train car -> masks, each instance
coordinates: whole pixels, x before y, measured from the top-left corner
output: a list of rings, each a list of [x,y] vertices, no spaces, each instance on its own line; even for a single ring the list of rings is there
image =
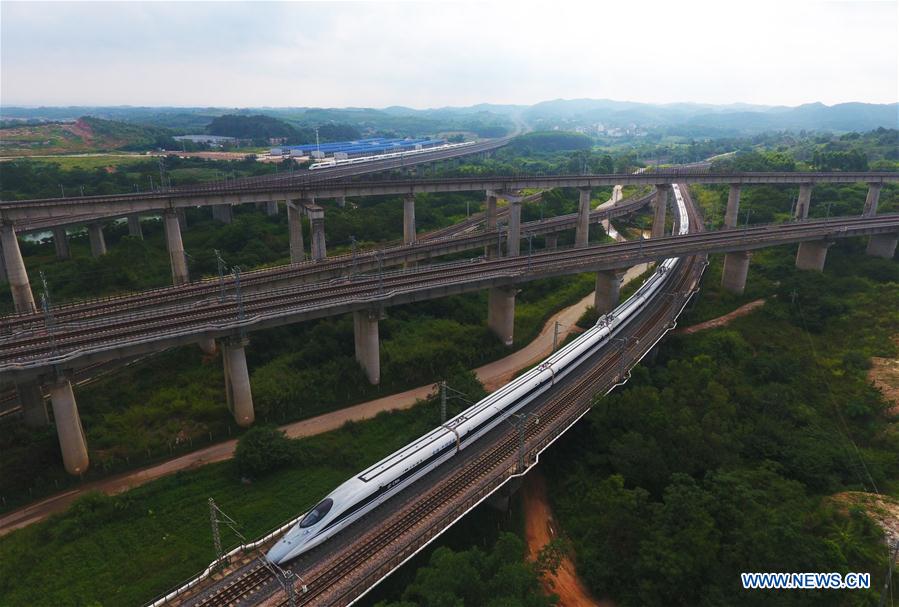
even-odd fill
[[[276,564],[282,564],[295,558],[324,541],[371,511],[386,500],[445,462],[538,397],[606,345],[635,318],[641,308],[665,287],[679,260],[673,257],[660,263],[655,273],[629,298],[610,313],[600,318],[595,326],[548,358],[544,362],[436,428],[343,483],[303,516],[267,553],[267,559]],[[685,235],[689,230],[689,219],[681,193],[677,185],[673,185],[678,217],[677,233]]]
[[[441,151],[475,144],[475,142],[465,142],[463,143],[450,144],[428,147],[423,147],[419,149],[410,149],[398,151],[389,151],[375,155],[359,156],[342,159],[327,158],[320,161],[316,162],[309,166],[309,170],[315,170],[332,167],[354,165],[381,160],[406,157],[427,152]]]

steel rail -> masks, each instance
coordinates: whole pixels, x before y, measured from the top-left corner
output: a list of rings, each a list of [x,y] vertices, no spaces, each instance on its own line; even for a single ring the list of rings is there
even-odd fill
[[[58,198],[0,202],[0,217],[11,223],[51,217],[64,208],[95,208],[93,213],[113,216],[173,206],[189,206],[240,203],[267,200],[281,196],[300,198],[430,192],[451,192],[481,190],[515,190],[533,187],[597,187],[620,184],[666,185],[671,183],[764,184],[867,183],[899,183],[899,172],[829,172],[807,173],[798,172],[720,173],[692,170],[647,171],[637,174],[601,174],[559,175],[521,174],[447,178],[419,178],[399,180],[360,181],[304,175],[266,183],[216,184],[148,193],[126,194],[71,198]],[[216,196],[225,197],[238,196],[238,199],[218,200]],[[122,206],[111,210],[105,205]]]
[[[899,214],[881,216],[811,221],[770,227],[755,227],[659,238],[643,242],[631,242],[537,253],[533,255],[431,265],[411,270],[364,276],[348,280],[290,286],[248,294],[243,298],[244,320],[238,321],[234,300],[173,305],[153,312],[57,324],[50,345],[46,331],[37,330],[0,338],[0,372],[71,362],[87,353],[115,349],[121,356],[131,346],[185,337],[195,339],[202,334],[224,335],[238,328],[255,329],[377,305],[390,305],[545,277],[606,268],[623,267],[644,261],[704,252],[742,251],[791,242],[846,237],[899,230]]]
[[[431,237],[426,236],[411,244],[393,242],[378,248],[331,256],[321,261],[311,261],[241,272],[241,287],[247,292],[278,282],[291,281],[308,282],[363,272],[380,266],[389,267],[408,261],[430,258],[496,243],[499,229],[462,235],[450,233]],[[90,317],[95,313],[106,315],[118,311],[130,312],[174,301],[182,302],[187,298],[198,299],[215,296],[222,288],[229,290],[234,288],[234,278],[229,276],[222,281],[218,277],[204,279],[185,284],[59,304],[52,308],[55,319],[60,323],[69,319]],[[576,224],[577,214],[573,213],[522,224],[521,231],[524,238],[528,234],[540,234],[567,229]],[[652,197],[645,196],[625,201],[611,208],[591,212],[590,222],[597,222],[631,213],[646,205]],[[0,317],[0,334],[19,331],[31,325],[44,322],[42,311]]]

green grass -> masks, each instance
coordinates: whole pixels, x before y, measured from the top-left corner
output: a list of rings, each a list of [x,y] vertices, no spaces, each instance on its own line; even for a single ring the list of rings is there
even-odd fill
[[[134,153],[130,154],[122,152],[123,153],[89,155],[91,156],[59,155],[32,157],[33,161],[53,164],[64,170],[72,170],[76,169],[91,170],[99,168],[114,167],[124,164],[132,165],[138,163],[156,166],[158,160],[154,157],[150,157]]]

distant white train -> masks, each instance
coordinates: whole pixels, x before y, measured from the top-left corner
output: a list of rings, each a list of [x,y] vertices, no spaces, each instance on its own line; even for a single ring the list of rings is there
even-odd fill
[[[609,314],[600,318],[596,325],[536,367],[428,433],[343,483],[313,508],[273,546],[267,555],[269,561],[278,564],[287,562],[324,541],[371,511],[386,500],[448,460],[550,388],[604,346],[634,318],[645,303],[664,287],[679,262],[679,258],[670,258],[661,263],[654,274],[634,294]],[[686,234],[689,230],[689,219],[681,192],[675,183],[674,188],[678,219],[677,234]]]
[[[451,144],[419,149],[401,151],[375,155],[341,159],[337,159],[330,157],[315,163],[309,166],[309,170],[314,170],[339,166],[351,165],[393,158],[400,158],[428,152],[439,151],[472,145],[476,142],[467,142]]]

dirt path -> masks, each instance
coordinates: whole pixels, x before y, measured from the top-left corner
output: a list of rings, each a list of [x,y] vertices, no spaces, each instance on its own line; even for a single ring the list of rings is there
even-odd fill
[[[155,465],[86,483],[81,486],[50,497],[0,517],[0,536],[43,519],[49,515],[64,511],[79,497],[88,491],[100,491],[107,494],[116,494],[178,471],[191,469],[232,458],[237,440],[231,440],[207,447]],[[475,373],[488,391],[494,391],[509,381],[517,372],[534,364],[551,353],[555,322],[560,322],[559,344],[571,333],[578,330],[575,323],[593,301],[592,294],[552,316],[535,339],[525,347],[501,359],[475,369]],[[436,391],[433,384],[412,389],[280,427],[292,438],[314,435],[337,429],[349,420],[358,421],[371,418],[382,411],[408,408]],[[632,280],[646,269],[641,265],[628,271],[624,281]]]
[[[888,416],[899,416],[899,358],[892,358],[872,357],[871,360],[872,367],[868,373],[868,377],[881,392],[886,400],[893,404],[886,412]],[[893,340],[899,347],[899,336],[894,336]]]
[[[727,325],[737,318],[745,316],[764,305],[767,301],[764,299],[758,299],[744,305],[729,313],[719,317],[677,330],[676,333],[685,334],[690,334],[709,329],[722,327]]]
[[[547,497],[545,481],[539,468],[529,473],[522,488],[522,497],[525,520],[525,537],[528,549],[528,560],[534,561],[543,547],[556,537],[557,528]],[[595,600],[577,576],[574,564],[567,555],[561,561],[555,573],[545,575],[541,581],[545,591],[559,596],[559,606],[564,607],[611,607],[610,603]]]

